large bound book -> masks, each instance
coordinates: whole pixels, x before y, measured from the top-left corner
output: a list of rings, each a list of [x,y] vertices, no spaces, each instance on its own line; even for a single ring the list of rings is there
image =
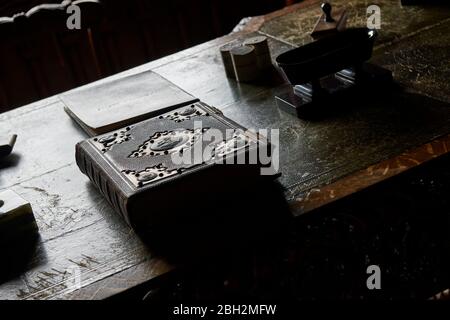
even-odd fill
[[[83,129],[90,136],[94,136],[118,129],[124,126],[141,121],[182,106],[198,101],[198,99],[194,97],[153,71],[147,71],[115,80],[103,81],[96,85],[80,88],[61,95],[61,99],[65,105],[65,110]]]
[[[261,175],[261,167],[270,166],[270,143],[262,136],[249,131],[222,115],[220,111],[201,102],[192,104],[124,128],[80,142],[76,146],[76,161],[82,172],[88,176],[115,209],[133,228],[140,229],[174,221],[175,216],[185,214],[186,208],[193,208],[213,193],[218,194],[228,188],[237,189],[245,183]],[[266,148],[268,157],[262,160],[260,152],[261,148]]]

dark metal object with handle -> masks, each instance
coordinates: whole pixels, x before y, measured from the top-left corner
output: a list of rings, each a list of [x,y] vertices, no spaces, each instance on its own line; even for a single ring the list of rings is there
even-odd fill
[[[311,43],[284,53],[277,57],[276,61],[286,79],[292,85],[292,91],[286,94],[277,96],[277,102],[280,107],[299,116],[307,116],[319,110],[319,104],[328,104],[331,98],[335,98],[349,89],[360,87],[366,87],[377,83],[388,82],[392,79],[391,72],[365,62],[371,58],[374,41],[377,34],[375,30],[363,28],[347,29],[332,36],[323,38]],[[312,104],[316,105],[313,110]]]

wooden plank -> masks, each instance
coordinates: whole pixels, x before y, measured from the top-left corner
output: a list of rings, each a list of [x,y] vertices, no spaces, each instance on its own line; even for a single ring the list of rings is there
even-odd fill
[[[384,161],[379,162],[364,169],[351,174],[330,184],[313,188],[297,196],[290,204],[291,209],[294,215],[297,216],[307,213],[345,197],[411,169],[440,156],[447,154],[450,150],[450,135],[445,136],[437,139]]]
[[[22,113],[18,111],[11,114],[7,113],[0,116],[0,135],[7,135],[16,133],[18,136],[14,154],[4,162],[2,162],[2,173],[0,179],[0,188],[7,188],[23,181],[33,178],[69,165],[74,162],[74,145],[85,138],[84,134],[68,116],[64,112],[62,103],[58,102],[28,112]]]
[[[0,297],[4,299],[45,299],[62,298],[76,289],[72,280],[74,267],[79,271],[82,288],[83,287],[144,262],[152,267],[147,272],[146,280],[169,271],[172,267],[162,259],[153,256],[134,233],[114,211],[86,177],[80,174],[76,165],[72,164],[68,166],[12,186],[11,189],[19,194],[32,204],[39,229],[40,237],[24,263],[22,276],[14,278],[1,285]],[[15,263],[14,259],[20,259],[24,252],[17,252],[18,256],[6,261],[1,268],[6,268]]]
[[[160,258],[153,256],[134,233],[110,207],[99,193],[79,171],[74,162],[74,145],[86,136],[63,110],[63,105],[56,96],[44,100],[0,115],[0,134],[18,133],[19,139],[14,156],[1,163],[0,189],[11,188],[32,203],[40,232],[40,239],[26,258],[22,276],[16,276],[1,284],[1,297],[7,299],[26,299],[93,298],[104,297],[131,287],[166,273],[173,267]],[[224,37],[172,57],[168,57],[113,77],[118,78],[176,60],[178,56],[184,57],[195,56],[198,52],[213,47],[215,51],[222,43],[233,37]],[[145,270],[145,273],[135,271],[135,280],[128,278],[121,286],[116,282],[113,290],[107,279],[114,275],[121,275],[128,270]],[[70,285],[72,268],[80,268],[81,286],[88,289],[74,292]],[[92,296],[87,296],[94,285],[102,288],[97,288]]]

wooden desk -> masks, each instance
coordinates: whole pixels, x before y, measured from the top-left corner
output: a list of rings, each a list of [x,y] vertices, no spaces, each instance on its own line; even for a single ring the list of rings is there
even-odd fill
[[[249,128],[280,128],[280,155],[282,176],[278,182],[283,186],[293,215],[298,216],[448,152],[449,148],[450,117],[447,111],[450,94],[448,63],[450,24],[450,10],[434,7],[402,7],[395,1],[380,1],[383,23],[373,60],[393,70],[395,80],[408,89],[388,106],[379,102],[344,115],[318,123],[301,121],[277,109],[273,95],[286,85],[276,82],[256,85],[238,84],[225,77],[218,48],[231,40],[257,34],[269,36],[273,56],[311,40],[308,34],[320,13],[318,1],[306,1],[266,16],[254,18],[239,31],[111,77],[117,78],[151,69],[205,102],[223,110],[225,115]],[[178,267],[153,252],[130,230],[77,168],[74,157],[74,145],[87,137],[64,112],[62,102],[55,96],[0,115],[0,135],[18,133],[15,154],[0,163],[0,189],[12,189],[31,202],[40,230],[40,240],[29,252],[29,259],[0,285],[0,299],[104,299],[164,275]],[[351,0],[349,25],[365,25],[365,1]],[[75,290],[70,285],[73,267],[81,271],[81,289]],[[340,6],[348,1],[340,0],[332,3]],[[380,107],[386,108],[387,112],[377,113]],[[353,131],[339,130],[343,125]]]

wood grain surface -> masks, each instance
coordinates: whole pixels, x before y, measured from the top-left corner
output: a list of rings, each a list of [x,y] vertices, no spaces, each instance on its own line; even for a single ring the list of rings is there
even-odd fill
[[[225,115],[249,128],[280,128],[283,147],[280,151],[282,176],[279,182],[285,189],[286,198],[291,201],[292,215],[303,214],[440,155],[448,152],[448,138],[430,142],[450,132],[448,107],[449,87],[431,79],[446,79],[448,70],[441,68],[443,56],[433,59],[431,54],[436,46],[443,46],[440,52],[448,51],[448,32],[450,11],[431,8],[402,7],[394,1],[380,1],[383,11],[383,27],[373,59],[394,70],[394,76],[405,89],[383,113],[377,111],[389,100],[378,101],[366,108],[351,109],[347,115],[316,123],[305,123],[276,109],[273,96],[286,85],[276,73],[259,83],[240,84],[226,78],[220,56],[219,47],[231,41],[262,34],[268,37],[273,58],[285,51],[310,41],[309,33],[320,12],[318,1],[307,1],[251,21],[244,30],[205,43],[113,76],[109,80],[149,70],[154,71],[206,103],[223,110]],[[168,274],[180,267],[149,248],[116,214],[75,165],[74,144],[86,138],[82,130],[68,117],[59,98],[55,96],[0,115],[0,135],[19,134],[14,154],[0,162],[0,190],[12,189],[32,204],[41,235],[27,250],[8,260],[4,268],[14,266],[14,274],[3,273],[0,282],[0,299],[103,299],[120,293]],[[367,1],[348,1],[331,1],[337,6],[347,4],[350,8],[349,25],[364,23]],[[430,66],[436,66],[433,73],[412,76],[411,72],[420,72],[417,62],[422,60],[423,51],[413,51],[426,43]],[[73,287],[73,276],[79,271],[81,275],[81,288]],[[348,139],[355,136],[361,138],[349,144]],[[398,54],[411,51],[400,60]],[[416,77],[424,80],[417,86]]]

